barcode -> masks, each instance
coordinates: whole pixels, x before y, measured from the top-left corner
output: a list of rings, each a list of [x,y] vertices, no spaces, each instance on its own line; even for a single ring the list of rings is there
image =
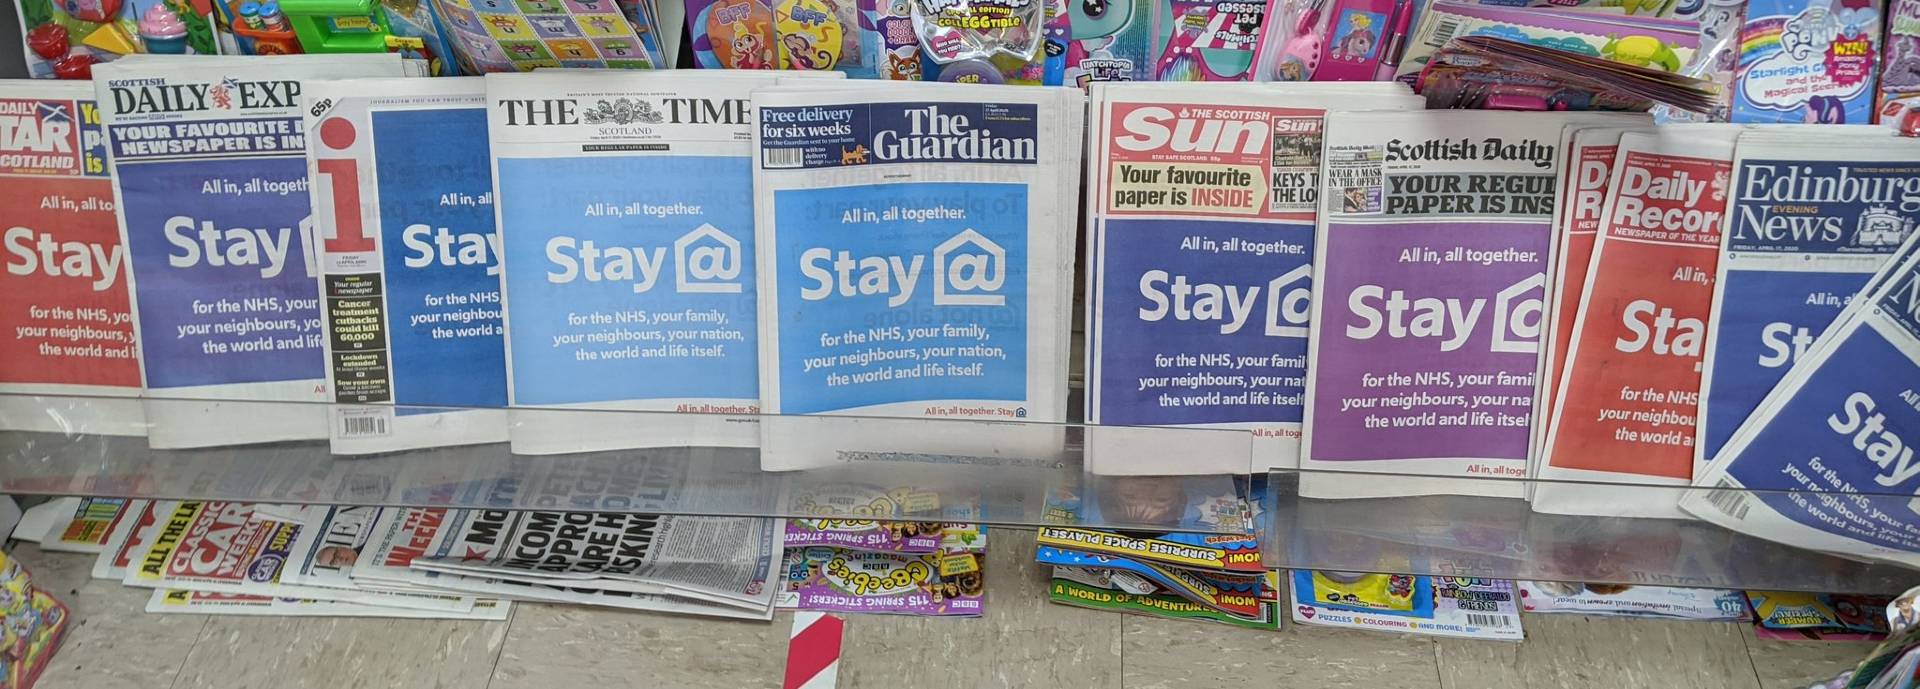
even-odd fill
[[[1442,48],[1461,28],[1461,20],[1448,18],[1440,18],[1435,21],[1435,29],[1428,40],[1427,45],[1434,48]]]
[[[1745,520],[1750,507],[1750,494],[1740,489],[1729,480],[1722,478],[1716,485],[1714,490],[1710,492],[1707,498],[1709,503],[1724,513],[1736,519]]]
[[[346,438],[374,436],[385,436],[389,433],[387,419],[383,416],[347,416],[341,418],[342,426],[341,436]]]
[[[804,149],[798,148],[772,148],[764,150],[764,168],[798,168],[804,165]]]
[[[1506,627],[1510,625],[1510,621],[1507,616],[1495,614],[1485,614],[1467,613],[1466,617],[1469,625],[1487,627]]]

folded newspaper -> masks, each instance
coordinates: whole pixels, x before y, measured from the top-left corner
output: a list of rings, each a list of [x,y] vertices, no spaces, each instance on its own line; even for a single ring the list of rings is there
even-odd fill
[[[1607,616],[1664,618],[1669,619],[1745,621],[1750,618],[1744,593],[1736,590],[1560,582],[1517,581],[1522,611],[1529,613],[1564,613]]]
[[[1680,498],[1680,507],[1699,518],[1747,534],[1799,547],[1889,560],[1908,566],[1920,566],[1920,528],[1912,496],[1920,490],[1920,468],[1915,445],[1920,439],[1920,317],[1920,233],[1913,233],[1800,359],[1694,481],[1697,488]]]

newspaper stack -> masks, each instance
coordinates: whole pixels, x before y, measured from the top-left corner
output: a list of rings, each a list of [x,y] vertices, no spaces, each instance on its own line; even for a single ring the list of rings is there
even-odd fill
[[[493,620],[506,619],[511,600],[547,601],[749,619],[771,619],[777,519],[678,517],[608,512],[304,506],[184,501],[130,501],[114,520],[93,575],[155,590],[146,610],[158,613],[363,616]]]
[[[982,612],[985,577],[984,566],[985,530],[975,524],[928,522],[889,522],[822,518],[787,520],[782,582],[775,606],[782,608],[839,612],[897,614],[924,616],[979,616]]]
[[[1250,531],[1259,514],[1259,505],[1242,499],[1228,480],[1215,477],[1172,480],[1167,477],[1103,477],[1081,495],[1062,490],[1049,501],[1049,513],[1078,516],[1072,523],[1165,524],[1170,530],[1104,530],[1052,525],[1039,529],[1037,562],[1054,566],[1048,594],[1052,601],[1069,605],[1183,619],[1199,619],[1252,628],[1277,629],[1280,623],[1278,573],[1265,569],[1257,536],[1191,532],[1179,530]],[[1257,486],[1247,494],[1258,496],[1265,492]]]

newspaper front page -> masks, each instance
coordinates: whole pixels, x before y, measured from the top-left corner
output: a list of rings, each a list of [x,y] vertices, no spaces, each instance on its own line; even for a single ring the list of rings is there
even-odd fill
[[[1087,423],[1249,429],[1255,436],[1254,470],[1297,467],[1304,385],[1323,116],[1327,110],[1418,109],[1423,102],[1397,83],[1366,90],[1295,85],[1284,88],[1168,88],[1170,84],[1095,84],[1092,90],[1094,130],[1087,170],[1089,229],[1087,292]],[[1246,473],[1243,458],[1180,449],[1092,433],[1087,452],[1101,474]]]
[[[305,158],[306,141],[300,125],[301,90],[308,79],[404,75],[398,55],[304,55],[263,58],[197,57],[191,60],[139,60],[100,64],[94,80],[108,137],[122,239],[132,267],[132,292],[151,446],[164,449],[326,438],[326,394],[314,242]],[[245,401],[275,401],[289,404],[249,404]]]
[[[1694,430],[1699,402],[1699,376],[1727,206],[1737,127],[1726,125],[1690,124],[1664,126],[1653,134],[1628,133],[1621,136],[1601,227],[1591,260],[1548,433],[1538,478],[1580,482],[1686,486],[1692,478]],[[1553,482],[1536,485],[1533,509],[1550,513],[1685,519],[1675,504],[1678,492]]]
[[[1552,247],[1561,132],[1566,124],[1593,120],[1577,114],[1428,111],[1411,113],[1344,113],[1328,120],[1316,256],[1302,462],[1302,496],[1336,498],[1457,493],[1524,498],[1525,483],[1511,480],[1429,480],[1420,476],[1519,479],[1527,473],[1548,260]],[[1329,471],[1394,473],[1378,480],[1324,473]]]
[[[878,424],[875,432],[831,433],[832,425],[792,415],[836,414],[987,421],[1065,421],[1070,331],[1076,184],[1080,165],[1083,96],[1073,89],[929,84],[874,88],[779,87],[755,92],[755,220],[758,256],[761,409],[772,415],[763,421],[763,468],[782,471],[843,461],[857,453],[911,451],[925,455],[1057,455],[1065,438],[1054,428],[1025,423],[989,429],[977,424]]]
[[[1704,468],[1793,366],[1920,222],[1920,142],[1898,139],[1828,138],[1807,131],[1779,132],[1752,130],[1742,133],[1735,163],[1732,206],[1708,333],[1695,466]]]
[[[310,188],[319,245],[327,377],[334,406],[329,432],[334,453],[358,454],[507,441],[505,338],[500,315],[500,240],[495,228],[487,150],[484,81],[478,78],[317,80],[304,92]],[[439,138],[448,145],[421,145]]]
[[[1687,491],[1679,505],[1694,516],[1746,534],[1799,547],[1888,560],[1908,566],[1920,566],[1920,474],[1915,445],[1920,442],[1920,296],[1920,234],[1915,232],[1775,387],[1693,483],[1704,490]]]
[[[750,92],[777,82],[774,72],[709,74],[540,72],[488,75],[489,124],[499,231],[503,241],[511,398],[516,407],[673,412],[680,414],[608,414],[513,411],[512,449],[518,454],[539,454],[672,446],[754,447],[758,440],[757,348]]]

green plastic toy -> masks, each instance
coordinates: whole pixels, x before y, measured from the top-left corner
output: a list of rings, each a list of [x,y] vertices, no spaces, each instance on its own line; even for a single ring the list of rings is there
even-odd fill
[[[392,33],[385,13],[375,0],[279,0],[280,8],[291,24],[303,50],[308,53],[376,53],[389,51],[388,37]]]

